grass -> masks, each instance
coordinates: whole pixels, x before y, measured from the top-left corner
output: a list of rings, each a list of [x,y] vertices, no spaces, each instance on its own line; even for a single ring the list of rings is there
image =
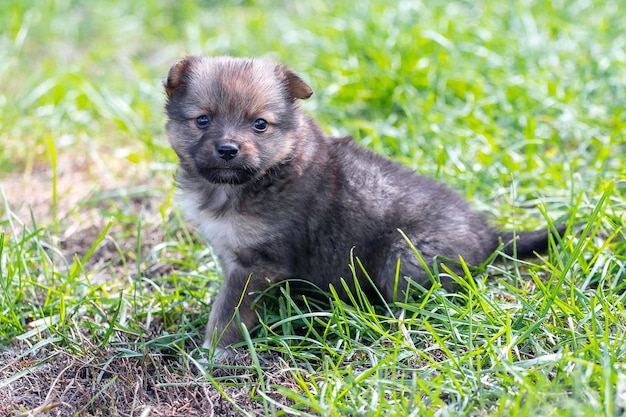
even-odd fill
[[[0,414],[102,416],[218,415],[437,416],[453,415],[548,416],[623,415],[626,411],[626,232],[626,37],[622,31],[626,7],[620,0],[477,2],[428,1],[284,2],[276,0],[218,2],[110,1],[107,5],[77,0],[34,2],[8,0],[0,8]],[[284,61],[310,83],[316,94],[303,106],[332,134],[354,136],[362,145],[451,185],[502,228],[539,229],[548,221],[568,224],[568,235],[543,256],[523,262],[496,262],[457,278],[465,290],[457,294],[416,290],[413,301],[384,306],[354,294],[355,303],[345,304],[331,295],[328,305],[300,299],[283,287],[272,305],[260,310],[262,325],[249,331],[238,360],[208,372],[197,361],[202,332],[222,276],[211,252],[183,222],[171,194],[176,160],[164,134],[163,96],[160,83],[171,63],[185,53],[268,57]]]

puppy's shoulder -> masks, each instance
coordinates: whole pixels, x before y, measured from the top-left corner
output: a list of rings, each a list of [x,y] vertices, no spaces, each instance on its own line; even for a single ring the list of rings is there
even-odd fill
[[[335,153],[345,166],[355,169],[361,168],[369,171],[373,170],[379,172],[387,174],[396,174],[402,177],[418,176],[412,170],[399,163],[383,156],[375,153],[361,146],[351,137],[344,137],[342,138],[333,138],[333,147]]]
[[[437,200],[442,204],[463,205],[458,194],[446,185],[432,178],[418,174],[410,168],[390,159],[366,149],[349,137],[336,139],[333,143],[334,152],[342,168],[345,178],[349,179],[349,183],[359,188],[364,187],[370,192],[379,192],[391,199],[408,200],[412,204],[425,204],[430,201]]]

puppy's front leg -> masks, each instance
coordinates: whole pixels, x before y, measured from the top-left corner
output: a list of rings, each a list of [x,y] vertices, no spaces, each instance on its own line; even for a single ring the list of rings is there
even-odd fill
[[[216,352],[223,351],[232,344],[241,341],[242,337],[237,316],[237,312],[242,323],[249,329],[256,323],[256,314],[252,307],[252,303],[257,296],[256,292],[266,289],[269,282],[261,275],[249,275],[236,267],[225,279],[212,307],[206,332],[206,336],[203,347],[207,349],[216,348]]]

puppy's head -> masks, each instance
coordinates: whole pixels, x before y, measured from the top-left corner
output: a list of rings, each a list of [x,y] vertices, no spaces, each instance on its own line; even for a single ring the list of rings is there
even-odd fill
[[[303,80],[283,65],[259,60],[225,57],[209,58],[189,56],[177,62],[172,66],[164,83],[167,98],[166,109],[168,116],[166,128],[171,144],[184,168],[200,175],[210,182],[220,184],[243,184],[261,176],[273,167],[290,159],[295,148],[296,136],[294,132],[300,117],[296,100],[309,98],[313,91]]]

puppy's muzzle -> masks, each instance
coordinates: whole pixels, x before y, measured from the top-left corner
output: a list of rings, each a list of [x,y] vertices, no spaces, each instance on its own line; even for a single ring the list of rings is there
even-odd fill
[[[218,156],[222,159],[226,161],[230,161],[238,155],[239,151],[239,146],[229,143],[225,144],[220,144],[216,146],[216,152]]]

